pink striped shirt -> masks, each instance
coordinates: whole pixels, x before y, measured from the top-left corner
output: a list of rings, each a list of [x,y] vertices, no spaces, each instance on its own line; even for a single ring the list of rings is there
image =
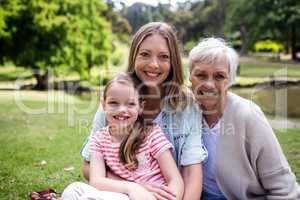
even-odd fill
[[[137,152],[138,168],[134,171],[129,171],[119,159],[119,151],[120,143],[116,143],[112,142],[111,136],[109,132],[109,128],[107,127],[101,129],[91,138],[90,153],[96,153],[103,157],[106,165],[115,174],[126,180],[135,182],[140,183],[151,182],[161,184],[166,184],[165,180],[161,172],[157,159],[163,152],[172,147],[171,143],[167,139],[162,131],[159,126],[155,126],[147,133],[144,141]]]

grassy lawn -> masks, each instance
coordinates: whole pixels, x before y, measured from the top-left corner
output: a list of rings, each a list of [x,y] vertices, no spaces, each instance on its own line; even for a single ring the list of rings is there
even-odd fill
[[[26,199],[28,192],[42,189],[46,187],[52,187],[61,192],[66,185],[73,181],[82,179],[81,174],[81,158],[79,151],[90,129],[90,123],[97,107],[94,99],[92,104],[87,100],[83,101],[66,94],[56,92],[52,94],[37,92],[22,92],[20,98],[16,104],[16,98],[13,92],[0,92],[0,125],[1,129],[0,134],[1,147],[0,160],[0,199],[10,200]],[[74,170],[68,171],[63,170],[67,167],[74,167]],[[41,165],[45,161],[47,165]]]
[[[287,130],[278,130],[276,131],[278,139],[281,145],[291,167],[297,178],[297,182],[300,183],[300,136],[300,129],[289,129]]]
[[[247,77],[257,77],[276,76],[281,76],[296,77],[300,77],[300,64],[296,65],[297,64],[292,65],[278,64],[252,64],[244,64],[242,63],[240,67],[240,75],[238,76]]]
[[[24,77],[31,76],[31,74],[32,74],[30,70],[25,68],[19,67],[17,68],[13,66],[3,66],[5,67],[0,67],[0,80],[13,80],[19,77]]]
[[[90,129],[91,121],[97,107],[97,97],[91,100],[88,97],[83,100],[79,98],[59,92],[35,92],[27,91],[16,93],[17,92],[0,91],[0,124],[1,128],[0,133],[1,148],[0,155],[0,199],[10,200],[26,199],[28,192],[42,189],[47,187],[51,187],[61,192],[65,186],[71,182],[78,180],[82,180],[81,169],[82,158],[78,153]],[[298,181],[300,181],[300,129],[293,129],[286,131],[277,131],[278,137],[293,170],[296,173]],[[74,170],[65,170],[66,167],[74,167]]]

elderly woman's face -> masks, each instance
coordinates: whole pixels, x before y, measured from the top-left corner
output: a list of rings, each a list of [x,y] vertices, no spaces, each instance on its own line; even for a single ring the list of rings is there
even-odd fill
[[[203,110],[205,114],[213,114],[217,113],[222,112],[225,102],[225,97],[229,82],[229,66],[225,60],[221,60],[215,62],[211,64],[203,63],[198,62],[194,63],[190,76],[192,84],[192,88],[195,96],[199,104]]]

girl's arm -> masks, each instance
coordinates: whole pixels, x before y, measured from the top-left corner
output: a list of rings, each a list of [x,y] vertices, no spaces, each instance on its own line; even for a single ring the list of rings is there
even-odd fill
[[[138,184],[133,182],[125,181],[113,180],[105,177],[106,175],[105,163],[103,157],[97,153],[91,153],[90,170],[89,184],[99,190],[122,193],[126,194],[133,200],[155,200],[155,199],[151,193]]]
[[[102,156],[96,153],[91,153],[90,167],[89,184],[94,187],[100,190],[110,191],[113,192],[117,192],[127,194],[129,193],[128,182],[124,181],[117,181],[106,178],[106,173],[105,164],[104,160]]]
[[[105,114],[104,110],[100,107],[99,107],[95,115],[93,120],[92,127],[90,134],[86,139],[86,140],[80,152],[85,161],[90,161],[90,154],[89,149],[92,136],[94,136],[97,131],[106,126]],[[90,173],[87,170],[86,174]]]
[[[83,172],[82,170],[85,179],[88,181],[89,181],[89,176],[90,166],[90,162],[85,160],[83,160]],[[116,175],[112,172],[108,170],[106,172],[106,177],[111,179],[118,180],[125,180],[120,177]]]
[[[92,127],[90,134],[86,139],[86,140],[80,152],[83,158],[84,158],[83,162],[83,166],[82,170],[84,178],[87,180],[89,180],[90,160],[89,145],[90,147],[90,139],[97,131],[106,126],[105,113],[101,106],[100,105],[95,115],[93,120]]]
[[[184,189],[184,185],[183,180],[177,167],[175,162],[169,149],[161,153],[157,159],[159,163],[160,168],[165,179],[169,188],[173,191],[176,196],[176,198],[169,198],[172,199],[181,200],[183,196]]]

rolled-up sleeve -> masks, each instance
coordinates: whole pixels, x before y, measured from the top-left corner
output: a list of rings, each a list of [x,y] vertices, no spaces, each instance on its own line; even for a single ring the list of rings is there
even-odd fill
[[[206,149],[203,144],[202,137],[202,113],[200,109],[199,109],[197,105],[194,105],[189,107],[184,114],[183,119],[184,121],[182,122],[185,130],[184,131],[186,134],[186,138],[182,148],[182,150],[180,158],[180,166],[184,166],[201,163],[206,160],[208,155]]]
[[[80,153],[85,160],[88,161],[90,160],[90,155],[89,151],[90,143],[90,138],[99,130],[104,127],[105,127],[106,123],[105,117],[105,113],[102,108],[99,107],[99,108],[96,113],[93,120],[92,128],[90,134],[86,139],[80,152]]]

